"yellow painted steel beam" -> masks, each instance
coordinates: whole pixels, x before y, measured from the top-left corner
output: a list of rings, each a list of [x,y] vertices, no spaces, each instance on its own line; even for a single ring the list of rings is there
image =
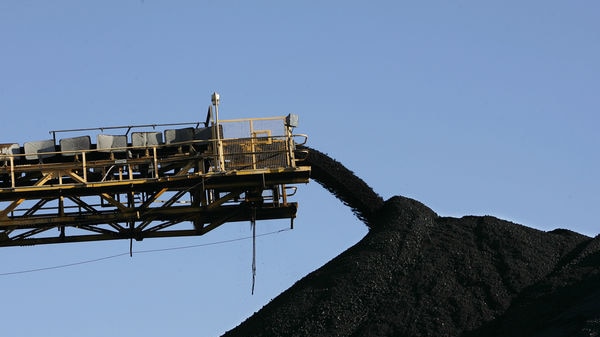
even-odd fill
[[[2,219],[7,218],[8,214],[15,210],[20,204],[27,200],[26,198],[20,198],[18,199],[13,201],[10,205],[0,212],[0,219]],[[54,173],[51,173],[47,174],[35,183],[38,187],[44,184],[52,178],[54,177]]]
[[[78,175],[74,172],[71,170],[67,170],[66,172],[68,176],[70,176],[74,180],[80,183],[86,184],[87,182],[84,178]]]
[[[231,200],[236,197],[239,197],[243,190],[236,190],[238,191],[233,191],[220,198],[219,199],[212,202],[208,205],[206,207],[207,210],[211,210],[216,208],[220,206],[226,202]]]
[[[104,193],[103,193],[99,195],[105,200],[112,205],[116,207],[122,212],[126,212],[131,209],[128,207],[127,207],[120,202],[114,199],[111,195]]]
[[[185,206],[181,206],[162,208],[163,207],[152,208],[142,211],[131,209],[119,212],[108,211],[104,212],[81,212],[67,213],[63,216],[59,216],[54,214],[44,214],[0,220],[0,229],[20,229],[53,226],[76,226],[80,224],[95,225],[101,225],[110,222],[124,223],[132,221],[143,221],[147,219],[154,221],[165,221],[177,219],[182,217],[188,219],[199,217],[207,224],[224,215],[240,209],[250,208],[244,205],[223,205],[216,208]],[[257,209],[259,213],[270,214],[282,214],[285,219],[291,214],[289,210],[294,210],[293,215],[298,207],[296,203],[289,203],[286,205],[276,206],[270,203],[266,203],[261,207]],[[241,220],[235,221],[245,221],[250,219],[245,217]]]
[[[108,211],[101,213],[96,212],[84,213],[68,213],[63,216],[46,214],[23,217],[17,217],[6,220],[0,220],[0,229],[23,229],[52,226],[75,226],[83,224],[90,225],[102,225],[110,222],[125,223],[132,221],[141,222],[149,218],[155,221],[167,221],[179,219],[187,219],[185,221],[201,217],[204,223],[210,223],[230,214],[235,214],[232,221],[250,221],[249,207],[242,205],[223,205],[213,209],[203,206],[199,207],[183,206],[164,208],[153,208],[142,212],[131,209],[121,212]],[[257,219],[271,219],[295,217],[298,203],[289,203],[284,206],[276,206],[271,203],[267,203],[257,209]]]
[[[38,181],[32,186],[25,186],[14,188],[0,188],[0,201],[10,201],[20,199],[32,199],[60,195],[67,196],[71,195],[80,196],[100,195],[102,193],[109,193],[144,192],[160,190],[166,188],[170,190],[185,188],[202,183],[205,189],[236,189],[254,186],[305,183],[309,183],[310,171],[310,166],[290,169],[272,169],[239,171],[223,173],[211,173],[205,174],[195,173],[159,178],[149,178],[117,181],[95,182],[71,184],[60,184],[42,185],[55,176],[51,173]]]
[[[129,228],[118,231],[112,231],[105,228],[95,227],[91,224],[82,224],[81,218],[70,218],[77,223],[67,224],[49,224],[46,218],[44,223],[37,226],[27,228],[29,231],[10,238],[6,235],[0,235],[0,246],[20,246],[42,244],[93,241],[123,239],[131,239],[142,240],[148,238],[185,236],[197,236],[202,235],[228,222],[249,221],[253,218],[257,220],[263,220],[289,218],[294,218],[297,210],[297,205],[293,203],[286,207],[270,207],[256,209],[255,218],[250,209],[223,207],[217,211],[211,212],[206,218],[208,225],[202,228],[186,230],[167,228],[178,223],[198,218],[198,208],[189,208],[177,214],[166,215],[160,218],[174,217],[167,223],[142,231],[133,228]],[[37,234],[61,226],[78,228],[77,234],[71,234],[67,231],[63,231],[57,236],[33,237]],[[103,222],[112,217],[108,214],[94,216],[96,222]],[[83,231],[93,232],[93,234],[81,234]],[[69,220],[69,217],[59,217],[63,220]]]
[[[89,242],[100,241],[130,239],[141,240],[149,238],[181,237],[198,236],[203,235],[195,230],[172,230],[174,231],[156,232],[152,232],[145,234],[144,238],[134,237],[126,233],[100,234],[78,235],[59,237],[28,238],[20,240],[14,240],[0,241],[0,247],[21,246],[29,246],[46,244],[69,243]]]

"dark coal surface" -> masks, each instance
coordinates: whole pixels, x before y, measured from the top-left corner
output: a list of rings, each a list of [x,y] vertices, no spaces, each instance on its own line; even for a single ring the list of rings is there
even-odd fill
[[[355,176],[353,172],[349,170],[339,162],[325,154],[315,149],[310,148],[306,146],[303,146],[298,149],[308,151],[305,162],[311,166],[311,178],[320,184],[331,193],[339,199],[346,205],[351,208],[355,215],[371,228],[373,219],[377,212],[385,201],[376,193],[361,179]]]
[[[448,336],[480,337],[487,336],[600,336],[600,240],[562,229],[544,232],[489,216],[468,216],[461,218],[441,217],[418,201],[398,196],[384,201],[363,182],[338,162],[317,151],[311,150],[311,158],[306,160],[313,168],[313,178],[337,196],[369,225],[370,231],[362,240],[317,270],[303,278],[237,327],[223,336]]]

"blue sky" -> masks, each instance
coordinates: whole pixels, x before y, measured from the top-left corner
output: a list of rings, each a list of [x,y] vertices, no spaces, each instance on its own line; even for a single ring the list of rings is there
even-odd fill
[[[591,236],[598,234],[599,176],[600,39],[599,4],[594,1],[423,1],[329,2],[234,1],[4,1],[0,2],[0,112],[2,119],[1,143],[47,139],[49,130],[128,124],[171,123],[203,120],[213,90],[221,94],[220,118],[279,116],[292,112],[301,115],[298,131],[309,135],[309,144],[342,162],[386,199],[397,194],[415,198],[443,216],[491,215],[543,230],[566,228]],[[237,241],[178,250],[135,254],[64,268],[0,277],[5,290],[0,311],[4,334],[12,336],[151,336],[180,335],[216,336],[232,328],[305,275],[345,250],[366,235],[366,227],[315,182],[300,186],[295,200],[301,204],[294,230],[257,238],[258,271],[255,295],[251,295],[251,244],[249,223],[228,224],[200,238],[146,240],[133,246],[137,251],[208,244],[241,238]],[[128,241],[1,249],[1,273],[57,266],[127,253]],[[259,223],[259,233],[270,233],[290,226],[285,220]]]

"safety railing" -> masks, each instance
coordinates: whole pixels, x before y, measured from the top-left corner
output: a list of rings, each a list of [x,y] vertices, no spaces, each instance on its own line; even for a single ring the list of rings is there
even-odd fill
[[[0,189],[7,189],[45,185],[50,181],[57,184],[85,184],[121,181],[157,179],[175,175],[196,174],[213,174],[244,170],[257,170],[281,168],[294,168],[297,162],[294,155],[296,144],[306,142],[306,135],[293,135],[290,127],[285,124],[285,117],[221,120],[218,126],[172,130],[165,130],[166,141],[150,146],[134,146],[135,140],[125,142],[113,147],[112,143],[99,149],[100,137],[97,144],[91,144],[90,149],[64,150],[54,142],[51,146],[34,153],[13,153],[14,145],[10,143],[11,149],[0,154]],[[137,127],[156,127],[156,125],[113,127],[51,131],[54,137],[60,132],[127,128],[127,133]],[[176,138],[188,131],[190,136],[185,136],[181,142]],[[201,139],[195,139],[200,132],[204,133]],[[168,125],[184,125],[190,123],[181,123]],[[217,138],[215,130],[220,132]]]

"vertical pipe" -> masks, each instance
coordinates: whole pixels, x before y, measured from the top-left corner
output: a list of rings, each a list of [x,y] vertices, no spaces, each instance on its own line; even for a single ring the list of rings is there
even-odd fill
[[[251,216],[252,238],[252,286],[251,293],[254,294],[256,275],[256,207],[253,206],[251,212],[252,212]]]
[[[58,200],[59,202],[59,215],[60,217],[64,217],[65,214],[64,209],[64,196],[61,195]]]
[[[287,192],[285,186],[285,184],[281,184],[281,194],[284,207],[285,206],[287,206]]]
[[[86,156],[86,152],[82,152],[82,160],[83,178],[85,183],[87,183],[87,167]]]
[[[212,96],[212,102],[215,108],[215,125],[216,131],[217,147],[218,171],[224,171],[225,167],[224,166],[223,145],[221,139],[219,124],[218,109],[220,97],[218,93],[214,92]]]
[[[255,141],[256,135],[254,131],[253,120],[251,119],[250,118],[249,123],[251,140],[251,148],[250,148],[252,159],[252,169],[256,170],[257,168],[256,151]]]
[[[58,200],[59,202],[59,217],[64,218],[65,214],[64,207],[64,196],[61,195]],[[60,237],[63,238],[65,237],[65,226],[63,225],[64,226],[59,226],[60,233]]]
[[[287,156],[287,163],[289,167],[295,167],[294,150],[294,141],[291,127],[286,125],[285,126],[285,121],[284,125],[286,132]]]
[[[156,146],[153,147],[153,151],[154,169],[154,178],[156,178],[156,180],[159,176],[158,165],[157,153],[157,149]]]
[[[15,183],[14,164],[14,157],[11,155],[9,156],[10,160],[10,164],[11,182],[11,187],[14,188],[15,188],[16,184]]]
[[[58,216],[62,219],[64,219],[65,213],[65,197],[62,196],[58,197]],[[63,238],[65,237],[65,227],[64,225],[58,227],[60,231],[60,237]]]

